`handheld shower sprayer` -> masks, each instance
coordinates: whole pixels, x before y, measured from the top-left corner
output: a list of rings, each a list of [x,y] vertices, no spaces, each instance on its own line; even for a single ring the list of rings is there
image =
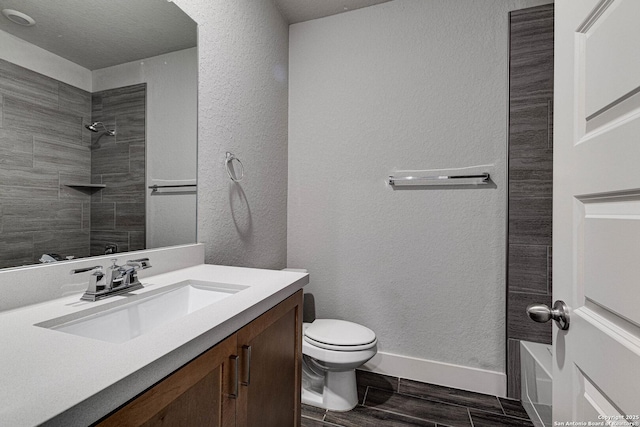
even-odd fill
[[[104,130],[105,133],[110,136],[115,136],[116,132],[113,128],[112,130],[107,129],[105,125],[101,122],[93,122],[93,123],[89,125],[85,125],[86,128],[91,131],[96,133],[101,131],[98,128],[98,126],[101,126]]]

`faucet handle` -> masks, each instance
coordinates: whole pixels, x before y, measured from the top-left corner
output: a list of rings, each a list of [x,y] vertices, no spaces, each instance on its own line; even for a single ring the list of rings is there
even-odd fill
[[[100,283],[103,281],[105,275],[103,270],[103,266],[97,266],[75,269],[70,270],[70,275],[92,271],[93,271],[89,280],[89,285],[85,294],[95,294],[101,290],[105,287],[104,283]]]
[[[126,265],[134,267],[137,267],[137,269],[146,269],[152,267],[150,263],[149,262],[149,258],[140,258],[142,259],[130,260],[126,261]]]
[[[71,275],[81,273],[87,272],[95,270],[97,270],[93,273],[94,275],[99,274],[103,274],[103,266],[97,265],[99,266],[88,267],[76,269],[72,269],[70,272]]]
[[[141,285],[137,276],[137,271],[145,269],[150,268],[149,258],[140,258],[142,259],[130,260],[127,261],[125,267],[130,267],[125,270],[124,276],[125,284],[128,286],[134,286]]]

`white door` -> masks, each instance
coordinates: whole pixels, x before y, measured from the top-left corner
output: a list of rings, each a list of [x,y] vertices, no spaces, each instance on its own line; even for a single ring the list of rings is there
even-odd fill
[[[640,425],[640,275],[640,0],[555,0],[555,73],[553,243],[554,298],[564,300],[571,309],[569,330],[563,331],[554,326],[553,418],[556,423],[612,421],[611,425]],[[620,416],[629,416],[629,423],[621,423]]]

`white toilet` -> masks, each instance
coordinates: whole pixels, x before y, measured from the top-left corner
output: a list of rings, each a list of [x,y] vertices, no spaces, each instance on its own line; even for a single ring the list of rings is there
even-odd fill
[[[317,407],[334,411],[349,411],[357,405],[358,401],[355,370],[373,357],[377,351],[377,338],[372,330],[356,323],[333,319],[316,319],[310,323],[303,323],[303,330],[302,351],[303,355],[302,390],[302,403]],[[307,269],[298,269],[286,268],[285,271],[291,271],[307,273]]]
[[[368,328],[352,322],[332,319],[317,319],[311,323],[304,323],[302,348],[303,358],[302,391],[302,403],[334,411],[348,411],[354,408],[358,402],[355,369],[370,360],[377,352],[377,340],[374,332]]]

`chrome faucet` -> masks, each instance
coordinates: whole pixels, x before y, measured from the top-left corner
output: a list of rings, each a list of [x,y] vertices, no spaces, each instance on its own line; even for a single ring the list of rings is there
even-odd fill
[[[117,265],[118,258],[113,258],[115,259],[111,259],[112,265],[107,269],[105,281],[105,286],[106,290],[110,290],[117,287],[121,286],[123,278],[122,267]]]
[[[89,267],[71,270],[70,274],[74,274],[86,272],[93,271],[90,277],[89,281],[89,285],[86,293],[91,293],[96,294],[104,290],[104,272],[102,266],[92,266],[94,267]]]
[[[137,271],[151,267],[148,257],[140,259],[127,261],[124,266],[117,265],[117,259],[112,259],[112,264],[105,273],[102,266],[96,266],[71,270],[70,274],[74,274],[92,271],[87,290],[80,299],[90,301],[96,301],[111,296],[125,293],[144,288],[137,276]]]

